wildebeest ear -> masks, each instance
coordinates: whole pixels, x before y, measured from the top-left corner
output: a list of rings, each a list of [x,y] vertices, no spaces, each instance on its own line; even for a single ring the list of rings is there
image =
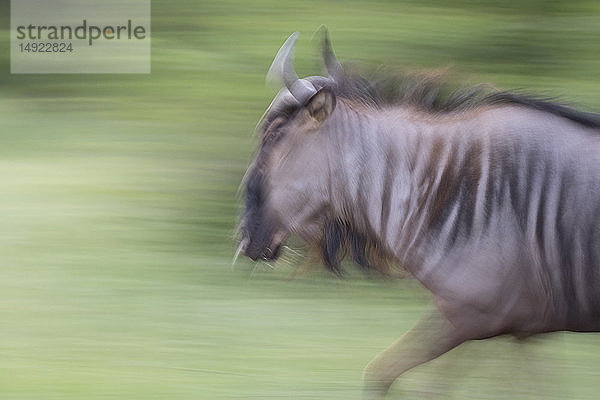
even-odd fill
[[[335,95],[331,89],[326,87],[323,87],[308,100],[306,107],[311,117],[319,123],[321,123],[326,120],[335,108],[336,104],[336,99]]]

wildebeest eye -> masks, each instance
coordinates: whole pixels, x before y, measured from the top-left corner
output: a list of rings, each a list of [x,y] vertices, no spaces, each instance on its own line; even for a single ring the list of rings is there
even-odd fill
[[[281,137],[281,129],[288,119],[282,116],[277,117],[265,127],[262,142],[263,140],[263,144],[269,143],[273,143]]]
[[[293,119],[295,115],[301,107],[296,104],[289,104],[287,105],[281,106],[272,112],[266,118],[263,127],[263,142],[267,141],[272,142],[280,137],[281,129],[284,125]]]

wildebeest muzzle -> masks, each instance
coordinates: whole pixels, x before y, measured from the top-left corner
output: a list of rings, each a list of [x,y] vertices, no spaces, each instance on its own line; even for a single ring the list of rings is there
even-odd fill
[[[281,249],[281,243],[275,243],[274,234],[268,223],[263,219],[257,218],[257,216],[248,216],[251,218],[246,218],[241,228],[242,238],[240,245],[240,252],[254,261],[261,259],[269,261],[277,259],[279,257]]]

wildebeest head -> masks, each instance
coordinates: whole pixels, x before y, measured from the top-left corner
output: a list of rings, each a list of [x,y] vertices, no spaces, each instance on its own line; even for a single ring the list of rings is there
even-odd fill
[[[336,107],[336,97],[334,93],[335,76],[341,67],[335,58],[325,31],[324,40],[324,57],[330,76],[326,78],[318,76],[300,79],[294,69],[294,48],[298,33],[291,35],[279,51],[269,71],[267,79],[280,81],[284,84],[265,114],[262,125],[262,135],[259,150],[245,178],[246,190],[246,208],[240,228],[242,239],[240,250],[253,260],[262,259],[270,260],[278,257],[282,243],[291,234],[295,234],[307,240],[313,240],[321,234],[327,221],[329,201],[328,172],[329,164],[327,147],[332,145],[328,132]]]

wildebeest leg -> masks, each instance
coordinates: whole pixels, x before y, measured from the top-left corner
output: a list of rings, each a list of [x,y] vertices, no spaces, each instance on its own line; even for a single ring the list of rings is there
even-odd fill
[[[471,338],[463,332],[457,329],[439,312],[435,311],[424,317],[408,332],[370,362],[365,369],[364,376],[364,398],[375,399],[384,396],[393,382],[403,373],[412,368],[436,358]]]

